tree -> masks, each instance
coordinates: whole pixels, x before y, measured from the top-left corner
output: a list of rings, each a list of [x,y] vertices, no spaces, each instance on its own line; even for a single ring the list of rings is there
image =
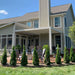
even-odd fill
[[[2,65],[6,65],[7,63],[7,55],[6,46],[4,49],[4,52],[2,56],[2,60],[1,61]]]
[[[13,50],[11,54],[10,65],[12,66],[16,66],[16,53],[14,45],[12,49]]]
[[[49,46],[47,45],[45,45],[42,47],[46,49],[45,56],[45,60],[44,61],[46,65],[50,65],[50,57]]]
[[[38,54],[36,50],[36,48],[34,48],[33,57],[33,63],[36,67],[37,66],[39,65],[39,61]]]
[[[70,61],[69,52],[66,48],[65,46],[64,53],[64,61],[65,63],[69,63]]]
[[[70,61],[75,62],[75,54],[73,48],[71,46],[70,51]]]
[[[57,45],[57,49],[56,56],[56,62],[57,64],[61,64],[61,60],[59,48],[59,45]]]
[[[26,66],[27,64],[27,59],[25,47],[23,44],[23,51],[21,63],[22,66]]]
[[[68,34],[71,39],[75,45],[75,21],[72,26],[69,27],[69,34]]]

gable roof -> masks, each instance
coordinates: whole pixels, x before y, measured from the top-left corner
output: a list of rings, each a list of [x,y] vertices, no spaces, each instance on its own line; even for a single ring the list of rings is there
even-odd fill
[[[39,18],[39,11],[36,12],[28,13],[20,17],[11,18],[7,19],[0,20],[0,24],[3,24],[13,22],[17,22],[26,21],[30,19],[35,19]],[[70,9],[71,4],[68,4],[59,6],[53,7],[51,7],[51,15],[60,13],[64,13],[64,12],[68,11],[69,7]]]

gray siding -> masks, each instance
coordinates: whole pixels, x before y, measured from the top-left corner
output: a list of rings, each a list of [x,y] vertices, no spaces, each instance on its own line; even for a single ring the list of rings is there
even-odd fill
[[[13,25],[9,25],[11,26],[5,26],[7,27],[0,28],[0,35],[5,34],[3,35],[7,34],[6,35],[14,33],[13,32]]]

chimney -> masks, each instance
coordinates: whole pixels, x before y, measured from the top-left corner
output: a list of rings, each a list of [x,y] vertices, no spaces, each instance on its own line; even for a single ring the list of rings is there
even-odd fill
[[[50,25],[50,16],[49,18],[50,14],[50,0],[39,0],[39,10],[40,8],[39,12],[40,16],[39,17],[39,22],[40,26],[38,27],[49,27]]]

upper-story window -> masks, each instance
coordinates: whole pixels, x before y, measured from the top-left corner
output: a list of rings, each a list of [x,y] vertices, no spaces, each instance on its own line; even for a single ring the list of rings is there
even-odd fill
[[[66,28],[67,26],[67,24],[66,17],[64,17],[64,22]]]
[[[27,22],[27,26],[31,27],[31,22]]]
[[[38,28],[39,22],[38,24],[38,20],[34,20],[34,28]]]
[[[60,17],[55,17],[55,27],[60,27]]]

